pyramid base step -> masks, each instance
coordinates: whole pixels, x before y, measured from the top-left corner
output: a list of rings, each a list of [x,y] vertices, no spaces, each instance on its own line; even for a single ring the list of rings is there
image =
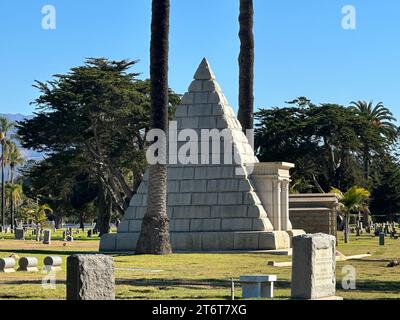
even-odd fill
[[[255,232],[171,232],[170,236],[172,248],[174,252],[215,252],[238,251],[282,250],[290,248],[291,241],[291,237],[287,231],[257,231]],[[100,252],[134,252],[136,248],[136,244],[139,237],[139,233],[117,233],[102,235],[100,243]]]

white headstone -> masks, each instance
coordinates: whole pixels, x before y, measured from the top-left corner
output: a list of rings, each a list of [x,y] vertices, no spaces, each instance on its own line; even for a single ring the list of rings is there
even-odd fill
[[[317,234],[311,234],[301,235],[293,238],[293,250],[292,273],[291,294],[293,299],[327,299],[335,297],[336,287],[336,241],[335,236],[319,233]]]

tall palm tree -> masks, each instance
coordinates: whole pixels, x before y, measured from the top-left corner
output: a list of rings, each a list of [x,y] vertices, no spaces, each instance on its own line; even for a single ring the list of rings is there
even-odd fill
[[[0,133],[1,155],[1,207],[0,205],[1,211],[1,223],[4,229],[5,223],[5,177],[4,175],[5,171],[6,149],[8,138],[8,134],[12,127],[13,127],[13,123],[8,120],[8,119],[4,117],[0,117]]]
[[[9,183],[6,186],[8,197],[10,200],[11,223],[11,228],[13,231],[15,224],[15,213],[17,208],[21,205],[22,199],[23,190],[21,184]]]
[[[10,151],[8,155],[8,163],[10,168],[9,175],[9,180],[12,186],[19,186],[14,184],[14,180],[17,167],[22,164],[23,164],[25,160],[20,151],[16,143],[14,143],[14,142],[10,144]],[[14,198],[12,195],[10,198],[11,224],[11,228],[13,231],[15,224],[15,203]]]
[[[8,161],[7,161],[10,168],[9,175],[9,180],[12,184],[14,181],[17,167],[25,162],[25,159],[22,154],[18,146],[15,142],[11,142],[10,144],[10,148],[8,156]]]
[[[166,133],[168,129],[168,107],[169,103],[168,96],[169,91],[168,80],[169,28],[170,4],[170,0],[152,0],[152,11],[150,59],[151,95],[151,128],[155,129],[159,129]],[[149,166],[149,173],[148,200],[147,210],[142,222],[141,230],[136,249],[136,254],[168,254],[172,252],[170,243],[169,228],[169,219],[167,213],[167,167],[166,162]],[[162,152],[161,156],[165,156],[166,144],[166,140]]]
[[[345,243],[349,242],[349,233],[350,212],[357,210],[366,210],[368,207],[367,202],[370,196],[370,192],[366,189],[354,186],[345,193],[336,188],[331,188],[331,193],[334,193],[338,195],[341,210],[344,215],[345,221],[344,237]]]
[[[374,106],[372,100],[368,103],[365,101],[358,101],[356,102],[352,101],[350,107],[359,115],[364,117],[369,120],[372,125],[377,128],[382,137],[384,137],[389,143],[394,141],[398,134],[398,128],[395,124],[396,119],[393,115],[391,111],[380,102]],[[365,179],[368,180],[370,172],[370,146],[366,138],[363,144],[363,151],[364,173]]]
[[[239,21],[240,27],[239,36],[241,44],[239,58],[239,104],[238,119],[242,126],[243,131],[253,129],[254,125],[254,92],[253,94],[254,86],[254,35],[253,31],[254,19],[254,15],[253,0],[240,0],[240,10]]]

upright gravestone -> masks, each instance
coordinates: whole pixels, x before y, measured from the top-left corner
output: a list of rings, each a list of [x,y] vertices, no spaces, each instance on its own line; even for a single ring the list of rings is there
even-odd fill
[[[44,230],[43,237],[43,244],[50,244],[51,242],[51,231],[49,230]]]
[[[301,235],[293,238],[293,252],[292,275],[292,280],[291,295],[293,299],[319,299],[323,300],[334,299],[341,299],[335,296],[336,287],[336,251],[335,247],[336,241],[334,236],[319,233],[317,234],[311,234]]]
[[[385,233],[383,232],[382,231],[379,235],[379,244],[380,246],[384,246],[385,244]]]
[[[15,239],[18,240],[24,240],[25,238],[25,233],[24,229],[20,228],[16,228],[18,229],[15,229]]]
[[[89,229],[87,233],[87,235],[90,239],[91,238],[93,233],[92,229]]]
[[[114,265],[114,261],[112,257],[101,255],[72,255],[67,258],[67,300],[115,300],[115,288]]]

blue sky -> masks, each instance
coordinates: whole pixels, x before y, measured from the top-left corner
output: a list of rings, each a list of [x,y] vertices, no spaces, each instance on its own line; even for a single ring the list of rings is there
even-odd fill
[[[255,108],[281,106],[285,101],[304,95],[316,102],[334,102],[347,105],[352,99],[383,101],[400,120],[400,97],[397,93],[400,74],[400,21],[399,16],[400,4],[399,0],[278,0],[255,0],[256,67],[255,74]],[[135,70],[141,72],[143,78],[148,77],[149,64],[150,18],[150,0],[0,0],[0,34],[1,38],[0,63],[0,113],[33,113],[33,108],[28,104],[39,94],[32,86],[34,80],[49,80],[53,74],[66,72],[69,68],[81,64],[85,57],[107,57],[113,59],[141,59]],[[171,0],[170,71],[170,86],[180,94],[186,90],[202,57],[207,57],[226,96],[233,107],[237,110],[238,78],[237,58],[239,50],[237,14],[239,0]],[[55,5],[57,16],[57,30],[43,30],[41,26],[43,5]],[[350,4],[356,8],[357,18],[356,30],[344,30],[341,25],[342,7]]]

